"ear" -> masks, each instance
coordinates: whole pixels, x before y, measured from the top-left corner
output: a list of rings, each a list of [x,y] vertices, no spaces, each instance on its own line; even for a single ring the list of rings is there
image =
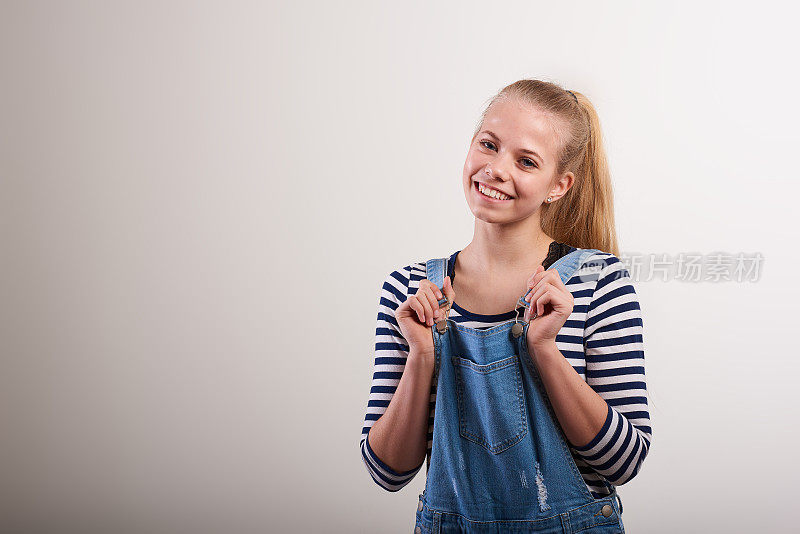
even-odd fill
[[[573,173],[571,171],[567,171],[558,177],[554,182],[553,186],[550,191],[550,195],[554,201],[564,196],[574,183],[575,178]]]

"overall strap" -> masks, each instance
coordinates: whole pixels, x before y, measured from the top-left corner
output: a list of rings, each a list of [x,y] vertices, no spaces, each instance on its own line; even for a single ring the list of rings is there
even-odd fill
[[[441,290],[444,297],[438,301],[439,306],[441,307],[447,304],[447,300],[444,296],[444,279],[446,276],[448,258],[439,258],[435,259],[430,259],[426,261],[426,267],[427,279]]]
[[[578,248],[555,261],[547,270],[555,269],[558,273],[561,279],[562,283],[566,283],[573,275],[588,257],[600,250],[596,249],[586,249]],[[523,307],[527,308],[531,305],[524,298],[531,292],[533,288],[531,288],[518,300],[517,307]]]
[[[443,318],[436,323],[435,328],[440,334],[444,334],[447,330],[448,326],[447,322],[451,303],[447,299],[444,294],[444,279],[447,274],[448,258],[431,259],[426,261],[426,275],[428,280],[439,288],[442,293],[442,298],[438,300],[438,305],[440,309],[444,308],[445,313]]]
[[[555,261],[547,270],[555,269],[559,273],[562,283],[566,283],[573,275],[588,257],[599,251],[598,249],[588,249],[578,248]],[[448,258],[427,259],[426,266],[427,279],[439,288],[444,294],[444,279],[447,273],[448,262]],[[517,307],[521,306],[527,308],[531,305],[524,299],[532,289],[531,287],[518,301]],[[441,307],[447,304],[448,300],[444,297],[438,301],[439,306]]]

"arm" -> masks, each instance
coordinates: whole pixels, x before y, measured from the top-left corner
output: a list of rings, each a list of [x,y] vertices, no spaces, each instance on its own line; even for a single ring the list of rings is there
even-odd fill
[[[574,445],[575,443],[588,444],[600,432],[607,418],[609,407],[604,399],[590,387],[576,371],[559,350],[554,340],[548,343],[537,345],[534,349],[534,362],[545,386],[546,390],[559,422],[569,442]]]
[[[631,280],[619,259],[607,253],[588,309],[584,332],[584,339],[586,366],[586,382],[582,379],[552,342],[536,349],[536,363],[560,423],[575,452],[595,471],[614,485],[623,484],[635,476],[649,450],[651,431],[646,393],[641,312]]]
[[[373,380],[360,443],[362,459],[374,481],[388,491],[397,491],[410,482],[423,465],[427,452],[433,364],[433,355],[410,354],[408,345],[400,332],[393,313],[407,297],[412,265],[400,271],[394,271],[384,281],[378,306]]]

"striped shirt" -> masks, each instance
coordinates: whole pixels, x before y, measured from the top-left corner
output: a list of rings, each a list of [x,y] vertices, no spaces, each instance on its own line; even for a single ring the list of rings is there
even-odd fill
[[[574,299],[573,311],[556,337],[556,345],[575,370],[607,403],[607,415],[601,430],[583,447],[576,447],[567,442],[576,464],[591,494],[597,499],[610,494],[613,487],[625,483],[637,474],[649,449],[652,434],[646,392],[643,341],[643,327],[639,303],[628,272],[617,256],[606,252],[596,252],[585,259],[574,275],[565,284]],[[373,379],[360,439],[362,460],[374,481],[388,491],[397,491],[410,482],[423,465],[404,473],[393,470],[380,459],[371,448],[368,437],[369,430],[385,411],[402,375],[409,348],[399,329],[394,313],[398,306],[418,290],[420,280],[427,278],[425,262],[415,262],[389,274],[383,282],[378,305]],[[448,318],[467,327],[486,328],[514,319],[515,311],[494,315],[475,314],[453,303]],[[426,458],[429,467],[432,445],[436,384],[432,384]],[[449,257],[449,266],[454,264],[456,252]],[[567,251],[576,250],[568,246]]]

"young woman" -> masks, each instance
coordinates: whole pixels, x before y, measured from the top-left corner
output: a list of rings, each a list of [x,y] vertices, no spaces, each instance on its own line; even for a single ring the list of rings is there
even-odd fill
[[[417,507],[416,532],[624,532],[621,501],[615,488],[638,474],[652,438],[646,391],[641,311],[630,277],[618,256],[610,179],[596,111],[586,97],[540,80],[520,80],[502,89],[487,106],[471,140],[462,178],[467,203],[475,218],[473,240],[447,257],[412,263],[386,276],[378,308],[373,382],[360,442],[362,460],[377,484],[395,492],[410,482],[427,458],[427,482]]]

